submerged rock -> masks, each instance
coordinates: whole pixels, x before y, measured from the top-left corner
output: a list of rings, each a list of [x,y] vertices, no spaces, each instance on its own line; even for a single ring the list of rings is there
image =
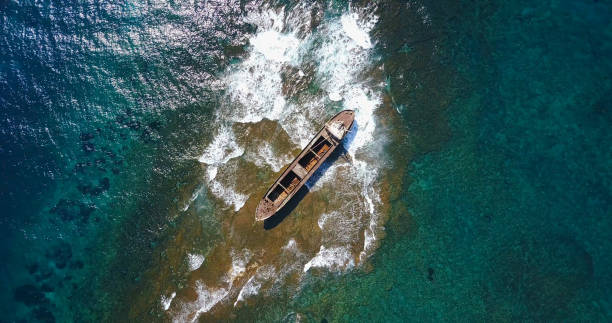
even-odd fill
[[[31,274],[35,274],[39,269],[39,265],[37,263],[33,263],[33,264],[27,266],[28,272]]]
[[[86,153],[90,153],[94,151],[95,151],[95,147],[93,143],[87,142],[86,142],[82,144],[82,150]]]
[[[49,268],[46,265],[45,267],[41,269],[39,273],[38,272],[35,276],[34,275],[36,282],[41,282],[46,280],[52,276],[53,275],[53,271]]]
[[[60,200],[55,207],[51,208],[49,212],[53,214],[59,215],[63,221],[71,221],[77,219],[82,220],[80,221],[85,222],[90,218],[91,213],[95,211],[95,206],[91,204],[87,204],[77,201],[64,199],[60,199]]]
[[[105,177],[99,182],[101,184],[98,186],[104,190],[108,190],[110,187],[110,183],[109,178]]]
[[[82,269],[84,267],[84,263],[82,261],[78,260],[76,261],[75,261],[70,264],[70,268],[73,269]]]
[[[110,181],[106,176],[99,181],[99,185],[98,186],[94,186],[90,184],[79,184],[77,187],[80,192],[85,195],[96,196],[100,195],[102,193],[110,188]]]
[[[37,307],[34,311],[33,313],[35,318],[39,321],[44,322],[56,322],[55,318],[51,311],[48,309],[44,307]]]
[[[77,173],[82,173],[84,172],[86,167],[90,166],[93,164],[90,162],[78,162],[74,167],[74,172]]]
[[[80,138],[81,141],[86,141],[90,140],[94,138],[94,135],[91,133],[81,133]]]
[[[45,293],[52,292],[54,289],[50,285],[46,284],[42,284],[40,288],[41,291]]]
[[[27,284],[17,288],[14,293],[14,299],[17,301],[29,306],[41,304],[48,302],[45,297],[44,293],[34,286],[35,285]]]
[[[62,241],[56,246],[47,252],[47,258],[48,258],[54,261],[56,267],[59,269],[65,268],[72,256],[72,251],[71,246],[67,243]]]

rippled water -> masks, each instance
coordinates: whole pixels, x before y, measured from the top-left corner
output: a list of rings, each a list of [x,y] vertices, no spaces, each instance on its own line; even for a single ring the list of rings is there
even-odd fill
[[[608,3],[555,1],[533,3],[381,1],[377,3],[221,1],[82,2],[0,1],[0,136],[1,230],[0,319],[10,321],[324,321],[472,321],[573,320],[604,321],[612,313],[607,270],[610,264],[610,121],[610,7]],[[278,175],[329,118],[342,109],[356,110],[356,125],[338,153],[308,183],[288,216],[271,226],[253,222],[256,204]]]

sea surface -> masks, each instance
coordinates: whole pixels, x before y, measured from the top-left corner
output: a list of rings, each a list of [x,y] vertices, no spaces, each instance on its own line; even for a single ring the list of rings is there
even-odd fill
[[[0,0],[0,322],[195,322],[227,321],[250,322],[491,322],[606,322],[612,319],[612,5],[605,1],[219,1]],[[265,223],[253,221],[255,208],[269,186],[331,116],[345,109],[356,110],[356,124],[340,148],[299,193],[285,214]]]

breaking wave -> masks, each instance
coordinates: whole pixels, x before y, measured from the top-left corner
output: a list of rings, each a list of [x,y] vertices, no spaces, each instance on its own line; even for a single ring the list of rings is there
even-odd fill
[[[306,272],[312,268],[326,268],[338,271],[352,268],[355,265],[352,254],[347,247],[340,247],[326,248],[323,246],[321,246],[319,252],[309,261],[304,265],[303,271]]]
[[[202,255],[198,254],[193,254],[189,253],[187,257],[187,261],[188,265],[190,271],[198,270],[203,263],[205,259],[206,258]]]

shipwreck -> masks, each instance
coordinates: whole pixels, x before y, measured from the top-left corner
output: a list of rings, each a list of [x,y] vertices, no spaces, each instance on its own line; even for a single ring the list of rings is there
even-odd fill
[[[331,154],[342,142],[342,141],[353,126],[355,113],[351,110],[344,110],[330,119],[286,169],[282,173],[265,194],[257,207],[255,217],[258,222],[269,218],[286,205],[291,199]]]

